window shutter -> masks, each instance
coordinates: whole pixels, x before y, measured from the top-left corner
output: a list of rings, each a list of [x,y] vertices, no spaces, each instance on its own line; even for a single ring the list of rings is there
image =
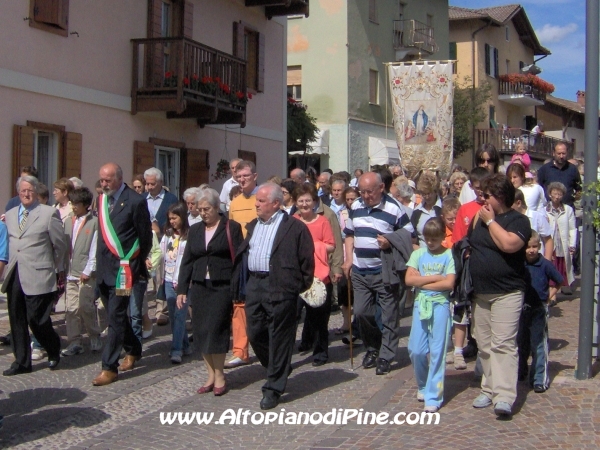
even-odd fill
[[[134,141],[134,148],[133,175],[143,173],[148,169],[155,166],[155,147],[153,143],[141,141]]]
[[[257,165],[256,152],[240,150],[238,150],[238,158],[239,158],[246,161],[250,161]]]
[[[242,59],[246,59],[245,51],[244,38],[244,27],[242,23],[238,22],[233,22],[233,55],[237,57]]]
[[[34,128],[26,126],[13,125],[13,172],[12,185],[14,186],[20,174],[21,166],[34,166]]]
[[[62,173],[62,176],[69,178],[74,177],[81,178],[82,156],[82,134],[78,133],[65,132],[63,135],[63,141],[64,161]]]
[[[490,60],[490,46],[487,44],[485,44],[485,73],[488,75],[490,75],[491,71]]]
[[[258,55],[257,92],[264,92],[265,70],[265,33],[258,33]]]
[[[192,187],[197,187],[204,183],[209,183],[209,151],[207,150],[186,148],[181,150],[182,160],[180,165],[181,169],[180,177],[181,185],[186,189]]]
[[[186,38],[193,39],[193,3],[187,1],[184,3],[183,20],[183,36]]]
[[[69,0],[34,0],[33,14],[33,18],[35,21],[55,26],[64,30],[68,30],[68,20]]]
[[[455,42],[450,42],[449,45],[449,59],[452,60],[456,60],[457,58],[457,43]]]
[[[499,64],[498,49],[496,48],[494,48],[494,77],[497,78],[498,78],[499,74]]]

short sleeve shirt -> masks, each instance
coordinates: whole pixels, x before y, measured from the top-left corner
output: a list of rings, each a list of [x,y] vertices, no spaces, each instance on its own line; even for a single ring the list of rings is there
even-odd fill
[[[447,248],[442,254],[433,254],[426,248],[420,248],[412,253],[406,266],[408,266],[418,270],[421,276],[444,275],[455,274],[455,266],[453,256],[451,250]],[[430,297],[430,301],[443,302],[449,301],[450,291],[433,291],[419,288],[418,293],[417,302],[420,296]]]

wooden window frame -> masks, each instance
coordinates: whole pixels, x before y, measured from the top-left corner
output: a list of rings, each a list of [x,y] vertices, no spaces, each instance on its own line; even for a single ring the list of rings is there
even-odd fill
[[[245,161],[249,161],[253,162],[256,167],[257,163],[257,153],[252,151],[243,150],[239,149],[238,152],[238,158],[239,158]]]
[[[264,33],[259,32],[256,28],[242,21],[233,22],[233,55],[247,61],[246,69],[247,73],[246,78],[246,91],[255,94],[260,92],[264,92],[265,66],[265,37]],[[254,85],[248,83],[251,66],[247,59],[245,42],[247,33],[253,33],[256,37],[256,57],[255,72],[254,76],[256,81]]]
[[[29,26],[38,29],[65,37],[68,37],[69,33],[68,29],[69,21],[69,0],[30,0],[29,17]],[[53,15],[60,16],[55,19],[42,20],[43,18],[36,20],[36,16],[39,16],[40,3],[47,3],[47,8],[57,8],[53,13]]]

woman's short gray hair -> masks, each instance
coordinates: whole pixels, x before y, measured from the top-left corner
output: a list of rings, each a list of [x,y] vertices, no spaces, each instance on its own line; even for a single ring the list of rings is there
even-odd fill
[[[21,182],[26,182],[32,185],[33,189],[37,192],[37,189],[39,182],[37,178],[33,176],[29,175],[25,175],[18,178],[16,185],[17,192],[20,192],[20,186]]]
[[[147,169],[144,173],[144,178],[151,176],[155,177],[157,181],[163,181],[163,175],[162,171],[155,167],[154,167]]]
[[[219,193],[215,190],[211,188],[207,188],[200,191],[199,195],[197,197],[197,203],[205,201],[211,206],[217,209],[221,208],[220,207],[220,200]]]
[[[412,197],[414,193],[413,189],[407,184],[409,183],[399,183],[395,185],[397,190],[398,190],[398,196],[403,199]]]
[[[565,195],[567,190],[564,184],[560,182],[552,182],[550,183],[549,183],[546,189],[546,193],[547,192],[549,196],[553,190],[557,190],[561,192],[564,196]]]
[[[187,200],[188,197],[192,197],[194,199],[191,201],[197,202],[197,200],[201,191],[201,189],[192,187],[184,191],[183,196],[184,201],[188,201]]]

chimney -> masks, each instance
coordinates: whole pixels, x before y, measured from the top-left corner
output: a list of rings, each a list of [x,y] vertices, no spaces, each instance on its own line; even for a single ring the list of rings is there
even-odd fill
[[[585,91],[577,91],[576,95],[577,97],[577,103],[582,106],[585,106]]]

